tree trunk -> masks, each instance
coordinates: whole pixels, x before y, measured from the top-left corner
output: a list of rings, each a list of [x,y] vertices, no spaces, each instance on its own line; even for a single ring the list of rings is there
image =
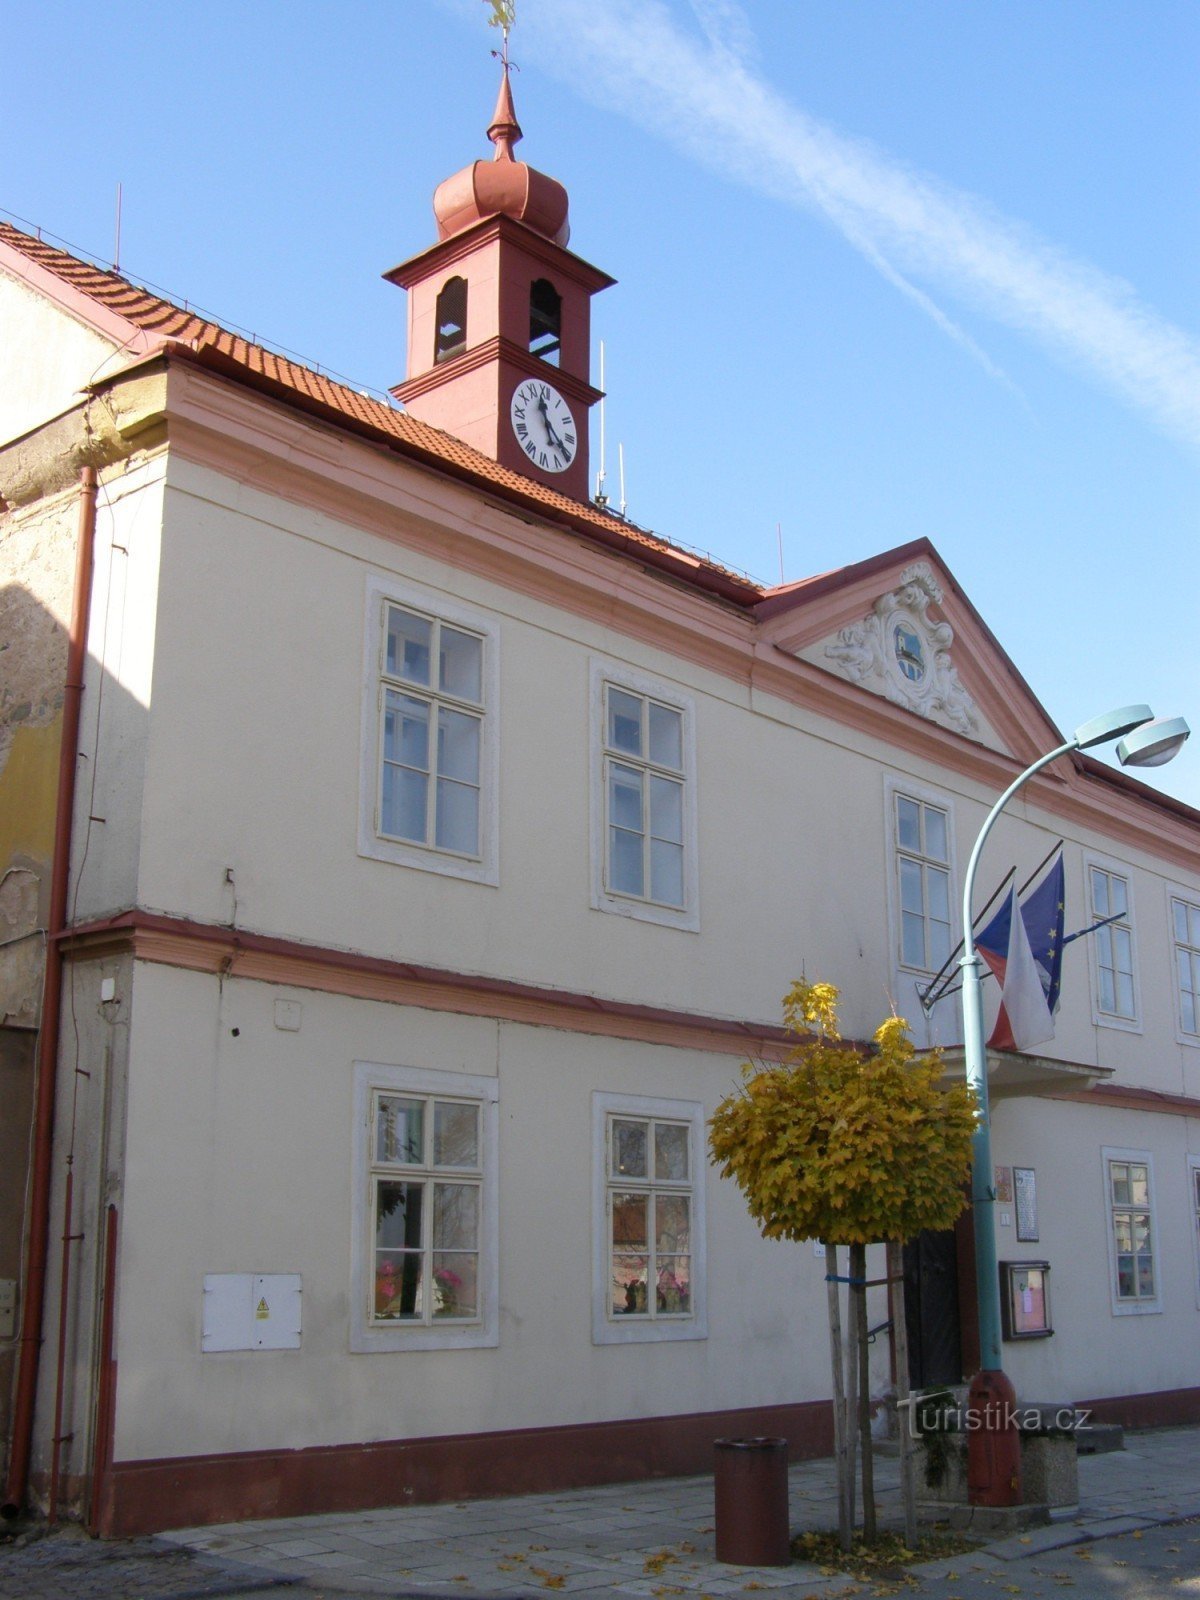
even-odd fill
[[[900,1474],[906,1546],[915,1550],[919,1539],[915,1507],[914,1460],[910,1395],[906,1314],[903,1275],[903,1243],[891,1240],[887,1246],[887,1269],[893,1336],[896,1376]]]
[[[876,1511],[873,1481],[873,1456],[871,1430],[868,1331],[868,1320],[866,1310],[866,1245],[858,1244],[850,1247],[850,1275],[854,1282],[850,1290],[858,1305],[856,1336],[857,1347],[855,1354],[858,1370],[858,1425],[860,1438],[863,1499],[863,1538],[868,1544],[876,1542]]]
[[[846,1389],[845,1422],[848,1489],[848,1514],[852,1531],[856,1520],[856,1457],[858,1433],[858,1406],[859,1368],[858,1359],[859,1299],[851,1285],[847,1296],[846,1349]],[[852,1280],[854,1276],[854,1246],[848,1248],[848,1275]]]
[[[844,1373],[839,1291],[837,1280],[837,1245],[826,1242],[827,1293],[832,1377],[832,1399],[835,1441],[835,1457],[838,1491],[838,1518],[839,1542],[843,1550],[849,1550],[852,1542],[853,1520],[852,1497],[850,1489],[852,1470],[848,1470]]]

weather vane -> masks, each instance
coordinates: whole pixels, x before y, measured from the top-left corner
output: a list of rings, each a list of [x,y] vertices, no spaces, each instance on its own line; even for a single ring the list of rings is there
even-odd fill
[[[492,14],[488,20],[490,26],[501,29],[503,39],[502,48],[491,52],[493,56],[501,61],[505,73],[516,67],[516,63],[510,63],[508,52],[508,36],[515,23],[516,0],[483,0],[489,6]]]

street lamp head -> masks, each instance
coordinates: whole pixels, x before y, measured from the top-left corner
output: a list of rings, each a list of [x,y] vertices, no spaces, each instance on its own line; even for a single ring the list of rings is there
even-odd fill
[[[1090,720],[1076,729],[1073,737],[1077,748],[1082,749],[1119,739],[1153,719],[1151,707],[1143,704],[1123,707]]]
[[[1139,726],[1118,744],[1116,753],[1122,766],[1152,767],[1165,764],[1177,754],[1190,735],[1189,725],[1182,717],[1157,719]]]

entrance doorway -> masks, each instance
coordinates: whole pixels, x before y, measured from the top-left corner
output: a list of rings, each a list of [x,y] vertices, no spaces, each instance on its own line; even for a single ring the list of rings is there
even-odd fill
[[[909,1383],[915,1390],[957,1384],[963,1380],[962,1330],[959,1307],[958,1244],[954,1228],[940,1231],[925,1231],[904,1245],[904,1300],[908,1334]]]

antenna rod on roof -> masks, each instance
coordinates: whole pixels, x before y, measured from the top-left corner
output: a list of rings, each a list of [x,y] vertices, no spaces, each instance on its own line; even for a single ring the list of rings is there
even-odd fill
[[[785,583],[784,562],[781,522],[777,522],[777,532],[780,586],[782,587]]]
[[[618,443],[620,501],[619,506],[620,515],[624,517],[626,513],[626,506],[624,450],[623,443]]]
[[[122,202],[122,184],[118,182],[116,192],[116,208],[113,269],[115,273],[120,271],[121,222]]]
[[[605,397],[603,393],[605,385],[605,345],[603,339],[599,343],[599,386],[602,392],[599,404],[599,467],[596,480],[595,503],[602,508],[607,506],[608,497],[605,491],[606,472]]]

